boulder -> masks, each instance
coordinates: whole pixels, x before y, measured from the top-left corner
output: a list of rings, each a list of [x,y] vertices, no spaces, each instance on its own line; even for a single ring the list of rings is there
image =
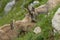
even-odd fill
[[[52,25],[54,29],[56,29],[60,34],[60,7],[56,12],[53,18],[52,19]]]
[[[7,13],[10,11],[15,4],[15,0],[11,0],[13,1],[7,3],[4,9],[4,12]]]

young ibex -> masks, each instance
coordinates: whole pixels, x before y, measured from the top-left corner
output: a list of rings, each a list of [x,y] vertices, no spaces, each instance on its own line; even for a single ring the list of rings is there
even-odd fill
[[[32,19],[30,14],[27,14],[23,20],[16,21],[16,24],[17,28],[21,29],[20,30],[20,34],[19,32],[18,36],[23,33],[24,35],[27,31],[28,33],[29,28],[34,27],[35,26],[35,22],[32,22]]]

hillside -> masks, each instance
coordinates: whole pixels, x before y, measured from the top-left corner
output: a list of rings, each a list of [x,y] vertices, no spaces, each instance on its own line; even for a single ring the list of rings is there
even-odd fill
[[[40,26],[42,30],[43,31],[39,34],[34,34],[33,31],[34,27],[31,31],[31,32],[26,33],[23,37],[21,34],[19,38],[16,38],[16,40],[50,40],[49,36],[50,36],[53,29],[51,21],[54,15],[54,14],[56,11],[60,6],[59,4],[55,9],[54,8],[52,12],[52,10],[48,12],[51,13],[48,17],[45,17],[45,14],[41,14],[37,16],[37,21],[36,26]],[[11,10],[7,15],[5,15],[4,10],[5,5],[10,1],[7,0],[1,0],[0,3],[1,3],[0,6],[1,4],[0,11],[0,18],[1,16],[0,21],[0,26],[2,26],[2,25],[12,22],[10,21],[14,19],[17,20],[22,20],[24,17],[27,12],[28,14],[28,11],[23,8],[25,4],[26,5],[30,3],[29,2],[33,1],[31,0],[24,0],[26,1],[22,0],[18,0]],[[46,0],[39,0],[40,4],[35,7],[35,8],[46,3],[48,1]],[[54,38],[55,40],[59,40],[60,37],[58,33],[56,33]],[[23,3],[24,3],[24,4],[23,5]],[[23,6],[23,7],[22,8],[22,6]]]

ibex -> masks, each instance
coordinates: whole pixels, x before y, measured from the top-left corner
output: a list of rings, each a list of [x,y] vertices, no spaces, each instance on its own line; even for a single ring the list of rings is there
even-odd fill
[[[60,0],[55,0],[51,1],[53,0],[48,0],[47,3],[44,4],[36,8],[33,7],[29,5],[29,8],[30,12],[34,12],[35,15],[43,14],[50,15],[48,14],[49,10],[51,10],[57,6],[58,3],[59,5],[60,1]],[[33,4],[32,3],[32,5],[33,5]],[[28,9],[28,8],[27,7],[27,9]],[[33,9],[33,10],[32,11],[32,9]]]
[[[16,25],[18,29],[19,28],[20,29],[20,33],[17,35],[20,36],[18,35],[23,33],[24,35],[27,31],[28,33],[29,28],[31,28],[35,26],[35,22],[32,22],[32,19],[30,14],[27,14],[23,20],[16,21]]]
[[[44,14],[48,15],[48,11],[49,11],[47,6],[46,5],[45,3],[44,5],[40,6],[36,8],[35,8],[32,6],[28,5],[28,7],[26,7],[28,11],[31,16],[33,22],[36,22],[36,19],[39,14]]]
[[[29,13],[25,15],[25,18],[24,16],[23,20],[16,21],[16,27],[17,25],[20,29],[20,34],[23,33],[25,34],[28,30],[30,28],[35,26],[36,21],[34,20],[35,18],[33,12],[31,12],[29,8],[27,8]],[[34,11],[34,8],[31,10]]]

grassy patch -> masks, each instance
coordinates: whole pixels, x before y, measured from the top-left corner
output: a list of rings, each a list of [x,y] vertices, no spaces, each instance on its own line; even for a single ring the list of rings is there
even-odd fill
[[[54,11],[50,11],[51,14],[47,17],[44,16],[46,15],[38,15],[37,19],[38,18],[37,20],[39,21],[36,23],[36,25],[41,27],[42,31],[40,34],[35,34],[32,32],[33,30],[32,31],[27,33],[26,35],[22,36],[21,35],[18,39],[17,37],[16,40],[49,40],[47,39],[50,35],[51,30],[52,32],[52,25],[51,21],[53,16],[54,16],[54,14],[56,11],[60,6],[58,6],[54,9],[52,10]],[[25,8],[21,8],[21,6],[23,2],[23,0],[19,0],[9,13],[1,18],[0,21],[0,26],[6,24],[11,22],[9,21],[13,20],[11,19],[20,20],[24,18],[24,14],[26,14],[28,12],[23,9]],[[3,15],[2,12],[3,14],[3,9],[8,1],[4,0],[2,0],[3,5],[2,6],[0,10],[1,15],[0,13],[1,17]],[[40,5],[41,5],[47,2],[47,0],[38,0],[40,1]],[[58,40],[59,36],[58,35],[60,34],[56,34],[55,37],[56,40]],[[25,5],[26,5],[32,0],[26,0]]]

